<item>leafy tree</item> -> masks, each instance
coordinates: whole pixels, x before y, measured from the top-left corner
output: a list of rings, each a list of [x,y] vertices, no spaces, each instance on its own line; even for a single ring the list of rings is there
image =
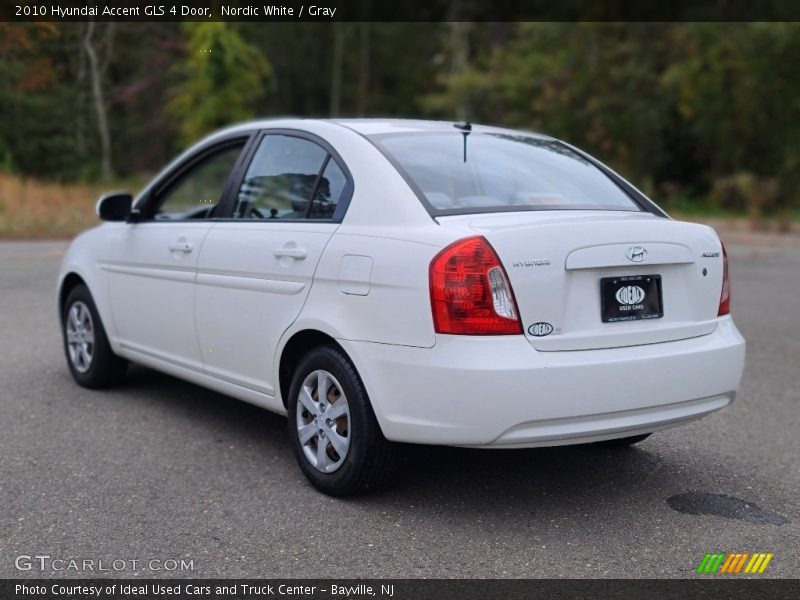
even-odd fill
[[[0,23],[0,125],[0,165],[34,175],[39,174],[60,173],[67,162],[67,168],[75,165],[65,155],[68,149],[69,137],[67,111],[62,104],[69,92],[61,82],[59,70],[61,63],[57,60],[61,31],[59,25],[52,23],[32,23],[18,24]]]
[[[233,24],[224,22],[197,23],[188,22],[183,25],[187,40],[187,55],[184,62],[177,67],[181,77],[176,94],[168,106],[174,118],[181,124],[180,131],[183,142],[189,143],[216,128],[251,117],[260,112],[259,103],[263,100],[271,69],[269,61],[241,36]]]
[[[422,106],[431,114],[450,119],[455,106],[466,106],[469,118],[542,131],[586,147],[652,193],[681,196],[706,195],[719,187],[734,187],[742,200],[739,206],[757,214],[762,208],[788,210],[797,205],[800,188],[800,61],[800,26],[796,23],[519,23],[503,43],[486,45],[488,25],[484,24],[471,33],[469,66],[455,70],[440,70],[437,88],[422,96]],[[445,54],[455,51],[449,38],[441,38]]]
[[[249,117],[274,115],[329,116],[332,108],[341,116],[436,117],[453,121],[459,118],[543,131],[587,148],[661,200],[692,198],[751,212],[788,213],[800,204],[800,23],[481,23],[469,18],[473,0],[462,0],[452,19],[463,23],[254,23],[114,23],[113,54],[109,29],[99,22],[89,40],[95,53],[94,76],[86,47],[86,23],[0,23],[0,168],[38,177],[93,180],[101,176],[104,156],[114,158],[114,174],[123,177],[157,170],[179,148],[211,130]],[[106,123],[100,126],[96,83],[100,83]],[[362,0],[359,11],[368,16],[371,5]]]
[[[519,25],[507,43],[494,46],[485,58],[479,58],[463,71],[442,77],[443,89],[423,99],[424,105],[434,113],[445,116],[442,110],[460,102],[469,105],[470,118],[541,131],[571,141],[613,161],[617,167],[629,174],[641,176],[652,171],[663,153],[660,134],[670,107],[658,90],[659,76],[664,67],[665,44],[659,35],[664,26],[603,23],[525,23]]]
[[[692,135],[697,152],[710,166],[707,176],[711,178],[725,177],[739,173],[751,173],[760,178],[781,178],[780,194],[771,200],[775,208],[797,206],[800,183],[800,81],[797,68],[800,57],[800,23],[738,23],[720,27],[716,24],[698,23],[676,28],[673,34],[676,56],[664,76],[665,91],[671,93],[681,119],[680,127]],[[763,198],[752,197],[750,201],[763,203]]]

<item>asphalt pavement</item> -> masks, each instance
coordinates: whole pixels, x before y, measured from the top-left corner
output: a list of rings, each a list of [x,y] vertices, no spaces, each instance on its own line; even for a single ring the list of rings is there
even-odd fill
[[[596,446],[504,451],[419,447],[410,452],[393,485],[374,495],[338,501],[321,495],[308,485],[294,462],[283,417],[144,368],[132,368],[125,386],[97,393],[74,385],[64,361],[55,308],[55,278],[65,242],[2,242],[0,252],[0,577],[90,576],[94,573],[70,569],[70,559],[109,569],[94,575],[226,577],[691,577],[706,552],[767,552],[775,554],[763,577],[798,577],[800,554],[800,246],[731,245],[733,316],[748,342],[746,373],[735,405],[688,426],[659,433],[635,448],[615,452]]]

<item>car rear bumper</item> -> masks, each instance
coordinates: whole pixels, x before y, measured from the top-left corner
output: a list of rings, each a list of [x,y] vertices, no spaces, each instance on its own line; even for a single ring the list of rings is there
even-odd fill
[[[730,317],[722,317],[713,333],[695,338],[633,347],[561,352],[538,352],[521,336],[476,337],[439,335],[432,349],[340,340],[361,374],[384,434],[390,440],[415,443],[509,448],[583,443],[655,431],[698,419],[733,402],[744,366],[745,342]]]

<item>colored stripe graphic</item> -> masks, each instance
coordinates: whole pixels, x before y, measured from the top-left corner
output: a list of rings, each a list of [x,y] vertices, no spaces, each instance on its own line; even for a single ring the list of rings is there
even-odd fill
[[[734,554],[729,554],[723,564],[719,572],[722,573],[728,572],[728,571],[738,555]]]
[[[763,573],[771,560],[773,556],[773,554],[772,553],[768,553],[765,557],[763,562],[762,562],[760,567],[758,573]]]
[[[697,573],[716,573],[726,556],[726,553],[706,553],[704,558],[696,570]]]
[[[731,572],[736,573],[738,574],[741,570],[744,565],[745,562],[749,556],[749,553],[743,553],[740,559],[737,563],[735,567],[735,571],[732,566],[731,568]]]
[[[699,565],[696,570],[696,573],[703,573],[707,564],[708,563],[711,556],[711,554],[710,553],[706,553],[703,559]]]
[[[765,556],[765,554],[761,553],[754,553],[751,559],[745,568],[744,573],[755,573],[759,567]]]
[[[742,555],[741,553],[733,553],[729,555],[729,558],[723,566],[719,571],[719,573],[733,573]]]
[[[706,553],[703,559],[696,570],[697,573],[714,574],[714,573],[725,574],[737,574],[741,573],[750,574],[763,573],[774,555],[771,553],[759,553],[739,552],[727,554],[725,553],[716,552],[714,553]]]

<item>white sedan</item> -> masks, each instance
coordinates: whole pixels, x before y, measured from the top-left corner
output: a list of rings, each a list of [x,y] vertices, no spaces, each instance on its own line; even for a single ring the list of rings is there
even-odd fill
[[[136,197],[118,192],[99,199],[98,214],[106,222],[75,239],[64,259],[58,282],[58,302],[68,366],[78,384],[95,389],[122,381],[130,360],[288,416],[290,436],[302,472],[321,491],[338,496],[375,487],[387,477],[399,442],[494,448],[517,448],[593,442],[633,444],[655,431],[694,421],[733,402],[744,364],[745,342],[732,321],[726,252],[713,229],[674,220],[616,173],[576,148],[544,135],[459,123],[389,120],[284,120],[249,122],[209,136],[178,157]]]

